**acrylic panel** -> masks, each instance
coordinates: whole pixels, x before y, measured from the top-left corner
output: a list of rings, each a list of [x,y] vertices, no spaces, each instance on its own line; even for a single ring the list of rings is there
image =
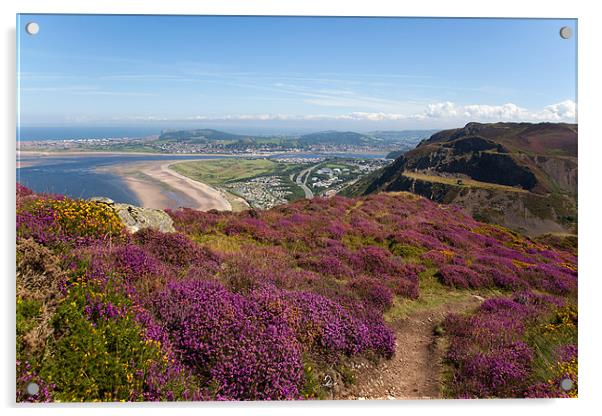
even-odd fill
[[[91,15],[17,15],[16,356],[16,401],[21,402],[417,399],[498,398],[577,398],[577,20],[569,19]]]

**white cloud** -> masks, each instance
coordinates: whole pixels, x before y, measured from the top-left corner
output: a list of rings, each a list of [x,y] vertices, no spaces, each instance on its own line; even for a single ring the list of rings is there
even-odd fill
[[[412,118],[423,120],[432,119],[468,119],[472,121],[513,121],[525,119],[529,116],[526,109],[520,107],[515,104],[511,103],[500,105],[488,105],[484,104],[460,105],[448,101],[433,104],[429,104],[424,112],[412,115]]]
[[[520,107],[512,103],[508,103],[503,105],[468,105],[463,107],[463,115],[466,117],[479,120],[506,120],[513,121],[522,119],[528,114],[526,109]]]
[[[420,121],[424,126],[431,122],[436,126],[443,123],[451,125],[460,125],[470,121],[483,122],[510,121],[553,121],[576,122],[576,103],[571,100],[566,100],[559,103],[549,105],[540,110],[529,110],[512,103],[497,105],[480,104],[460,105],[448,101],[428,104],[422,112],[407,114],[383,112],[354,112],[339,114],[308,114],[304,115],[292,114],[276,114],[268,113],[213,115],[198,115],[182,118],[175,118],[156,116],[150,116],[130,117],[129,119],[143,120],[184,121],[292,121],[362,121],[369,122]]]
[[[441,118],[456,117],[458,114],[458,107],[452,102],[447,101],[443,102],[431,104],[428,105],[424,113],[417,115],[417,118]]]
[[[535,118],[539,120],[558,121],[564,121],[569,120],[576,121],[577,110],[577,106],[575,102],[571,100],[566,100],[561,102],[544,107],[543,111],[535,114]]]
[[[469,121],[481,121],[485,122],[498,121],[557,121],[576,122],[576,103],[571,100],[566,100],[559,103],[553,104],[546,106],[541,110],[530,111],[513,103],[508,103],[501,105],[473,104],[469,105],[458,105],[452,102],[441,102],[427,105],[427,108],[423,112],[412,115],[410,118],[422,120],[437,119],[455,119]]]

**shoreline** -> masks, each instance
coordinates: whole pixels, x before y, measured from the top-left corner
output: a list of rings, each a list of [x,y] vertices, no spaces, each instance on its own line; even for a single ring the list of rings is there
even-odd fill
[[[222,153],[193,153],[189,154],[167,153],[134,152],[132,152],[87,151],[71,151],[57,152],[41,151],[17,150],[17,160],[20,156],[47,157],[76,156],[125,156],[129,155],[153,157],[157,156],[174,157],[205,157],[209,156],[222,157],[243,157],[248,155],[242,155]],[[248,157],[253,157],[252,155]]]
[[[120,177],[140,202],[143,207],[161,209],[175,209],[183,206],[194,209],[204,211],[215,209],[219,211],[232,211],[232,205],[223,192],[204,183],[193,180],[170,169],[168,166],[179,160],[148,161],[114,165],[98,169],[102,172],[109,172]]]
[[[316,151],[292,152],[260,153],[254,154],[210,153],[163,153],[141,152],[97,151],[49,151],[27,150],[22,150],[16,149],[17,159],[21,156],[44,157],[81,156],[126,156],[131,155],[136,156],[159,157],[173,157],[177,158],[184,157],[209,157],[213,156],[223,158],[227,157],[232,158],[247,158],[266,157],[289,156],[293,156],[297,155],[301,157],[306,154],[325,155],[330,155],[335,156],[340,155],[353,154],[378,155],[384,157],[389,153],[385,152],[373,151],[354,152],[350,151],[328,152],[314,152]]]

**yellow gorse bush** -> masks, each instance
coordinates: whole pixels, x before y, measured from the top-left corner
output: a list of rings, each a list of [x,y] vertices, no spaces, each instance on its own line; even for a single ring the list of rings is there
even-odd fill
[[[34,202],[34,209],[46,210],[50,209],[54,214],[57,223],[66,233],[82,236],[88,236],[113,235],[119,234],[123,228],[122,222],[116,213],[109,206],[88,201],[65,198],[63,199],[40,199]]]

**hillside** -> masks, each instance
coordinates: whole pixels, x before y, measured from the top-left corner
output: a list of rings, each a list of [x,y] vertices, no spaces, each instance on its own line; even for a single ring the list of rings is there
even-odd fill
[[[360,181],[344,191],[345,195],[363,195],[383,191],[411,191],[439,202],[457,204],[474,217],[484,221],[504,225],[521,232],[536,235],[550,232],[565,233],[574,233],[576,228],[577,192],[577,126],[566,124],[497,123],[491,124],[468,123],[464,128],[442,131],[421,142],[416,148],[402,155],[390,165]]]
[[[160,135],[159,140],[191,141],[195,142],[222,141],[235,141],[249,139],[251,136],[244,136],[211,129],[195,129],[193,130],[185,130],[165,131]]]
[[[577,255],[576,240],[549,236],[535,241],[500,227],[479,223],[458,210],[409,193],[382,193],[354,199],[339,197],[304,200],[263,211],[226,212],[168,211],[177,231],[164,233],[148,227],[141,217],[139,225],[127,224],[103,198],[89,201],[35,193],[17,184],[17,401],[265,400],[269,399],[378,398],[383,394],[400,398],[441,397],[576,397],[577,376]],[[565,393],[558,386],[562,377],[571,377],[576,387]],[[31,381],[39,385],[39,392],[29,396],[25,390]]]
[[[374,140],[369,136],[355,132],[345,131],[347,132],[335,131],[325,131],[323,132],[318,132],[300,136],[298,140],[300,144],[309,145],[321,144],[340,145],[344,144],[349,145],[365,145]]]
[[[293,147],[303,147],[315,145],[346,146],[368,146],[372,145],[391,146],[399,146],[406,150],[413,147],[421,140],[429,136],[432,131],[376,131],[365,134],[351,131],[343,131],[329,130],[300,135],[280,135],[272,137],[264,136],[235,134],[211,129],[192,129],[190,130],[171,130],[162,132],[159,138],[159,142],[168,142],[173,141],[177,142],[198,144],[216,142],[239,142],[260,144],[269,142],[282,144],[286,143]]]

